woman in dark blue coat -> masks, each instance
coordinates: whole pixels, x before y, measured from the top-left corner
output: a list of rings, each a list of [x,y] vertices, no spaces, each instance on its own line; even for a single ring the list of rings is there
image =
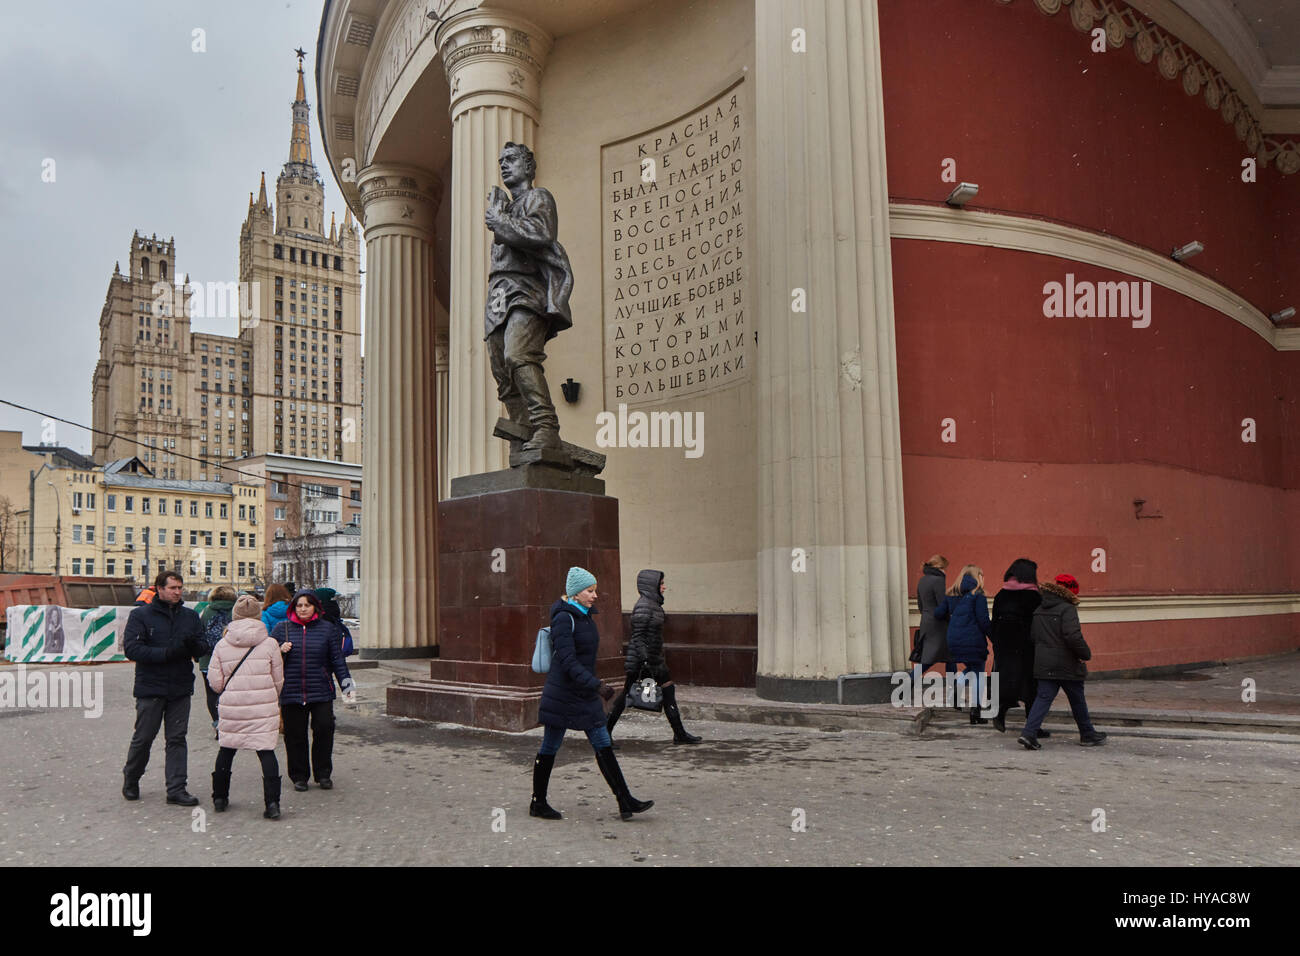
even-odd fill
[[[300,590],[291,601],[287,619],[276,624],[271,636],[279,643],[284,655],[284,683],[280,698],[288,773],[296,791],[306,791],[312,774],[322,789],[332,789],[332,749],[335,724],[333,706],[335,694],[333,677],[337,677],[346,701],[355,700],[355,685],[342,654],[342,637],[337,627],[323,616],[321,601],[312,590]],[[308,724],[310,718],[312,736],[310,763],[308,757]]]
[[[949,591],[944,603],[935,609],[934,615],[936,619],[949,621],[946,636],[949,652],[949,669],[954,670],[956,664],[963,664],[966,674],[974,675],[974,680],[967,679],[967,688],[974,696],[974,705],[970,710],[970,724],[983,724],[989,721],[980,715],[979,686],[988,654],[988,636],[991,626],[982,570],[977,566],[968,564],[962,570],[958,583]]]
[[[574,567],[569,570],[564,597],[556,601],[551,608],[552,661],[539,705],[539,721],[544,727],[543,742],[535,760],[530,816],[559,820],[563,816],[547,804],[547,792],[554,761],[567,729],[583,730],[594,748],[599,768],[617,799],[621,818],[627,820],[651,807],[654,801],[637,801],[630,793],[614,754],[601,699],[608,700],[615,695],[615,689],[594,675],[599,640],[598,630],[592,617],[597,596],[595,576],[585,569]]]

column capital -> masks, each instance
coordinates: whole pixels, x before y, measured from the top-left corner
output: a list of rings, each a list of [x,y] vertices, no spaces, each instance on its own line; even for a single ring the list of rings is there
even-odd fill
[[[438,27],[436,38],[451,92],[450,112],[453,119],[472,108],[487,106],[503,106],[519,110],[536,122],[540,115],[540,83],[546,59],[553,42],[552,37],[542,28],[510,11],[481,7],[451,16]]]
[[[358,173],[357,184],[364,212],[365,238],[369,240],[380,234],[404,233],[428,240],[433,236],[435,219],[443,193],[443,183],[437,175],[418,167],[390,164],[375,164],[364,168]]]

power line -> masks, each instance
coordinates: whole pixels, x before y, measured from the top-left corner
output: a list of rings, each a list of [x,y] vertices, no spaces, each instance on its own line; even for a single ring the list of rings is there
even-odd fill
[[[0,398],[0,404],[56,421],[98,435],[125,442],[139,448],[153,448],[127,436],[95,428],[5,399]],[[214,467],[266,483],[270,482],[305,491],[310,486],[287,480],[282,482],[260,475],[218,463]],[[167,448],[167,452],[177,458],[192,461],[206,468],[213,466],[211,460],[188,455]],[[312,493],[315,498],[324,499],[336,499],[340,501],[353,501],[360,505],[360,499],[344,498],[341,493],[327,494],[323,492],[319,494]],[[184,481],[184,479],[158,479],[156,480]],[[154,492],[166,489],[149,489]]]

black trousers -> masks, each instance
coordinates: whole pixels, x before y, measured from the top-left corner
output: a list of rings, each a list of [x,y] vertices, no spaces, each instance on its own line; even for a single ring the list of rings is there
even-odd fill
[[[185,791],[187,780],[187,751],[186,734],[190,715],[191,697],[187,695],[179,697],[145,697],[136,699],[137,714],[134,731],[123,770],[124,778],[131,783],[137,783],[147,768],[152,745],[161,726],[165,725],[165,779],[167,795],[171,796]]]
[[[208,685],[205,671],[204,676],[204,686],[206,694],[206,701],[207,709],[214,724],[218,719],[218,706],[220,695],[216,692]]]
[[[260,761],[264,777],[279,777],[279,768],[275,750],[256,750]],[[221,747],[219,751],[214,769],[217,772],[231,772],[234,758],[238,751],[233,748]]]
[[[306,704],[282,704],[282,710],[288,777],[295,782],[304,782],[313,777],[317,782],[332,777],[332,750],[335,728],[333,702],[328,700]],[[309,719],[312,733],[309,763],[308,748],[308,727]]]

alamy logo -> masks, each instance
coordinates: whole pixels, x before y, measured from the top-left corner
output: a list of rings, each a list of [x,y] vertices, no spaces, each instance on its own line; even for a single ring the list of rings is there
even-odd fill
[[[891,674],[891,705],[897,707],[956,707],[965,710],[978,705],[982,717],[996,717],[999,710],[999,676],[997,670],[987,674],[972,672],[938,674],[933,672],[922,674],[920,665],[914,665],[911,673],[900,671]]]
[[[626,404],[619,403],[617,416],[608,410],[596,414],[597,435],[596,440],[598,447],[618,447],[622,448],[657,447],[685,448],[685,458],[699,458],[703,453],[703,412],[628,412]]]
[[[151,929],[151,893],[81,893],[78,886],[73,885],[69,893],[56,893],[51,898],[50,924],[54,927],[65,928],[88,927],[131,927],[135,936],[149,936]]]
[[[1052,281],[1044,285],[1043,316],[1050,318],[1102,318],[1115,317],[1131,319],[1133,328],[1147,328],[1151,322],[1151,281],[1107,282],[1075,281],[1074,273],[1067,273],[1064,283]]]
[[[204,282],[183,280],[175,283],[156,281],[151,288],[154,298],[152,309],[154,316],[184,316],[194,319],[260,319],[261,300],[261,285],[260,281],[246,282]]]
[[[16,668],[0,670],[0,709],[71,708],[82,709],[85,718],[99,718],[103,712],[103,671],[69,671],[37,670],[29,673],[25,664],[20,664]]]

